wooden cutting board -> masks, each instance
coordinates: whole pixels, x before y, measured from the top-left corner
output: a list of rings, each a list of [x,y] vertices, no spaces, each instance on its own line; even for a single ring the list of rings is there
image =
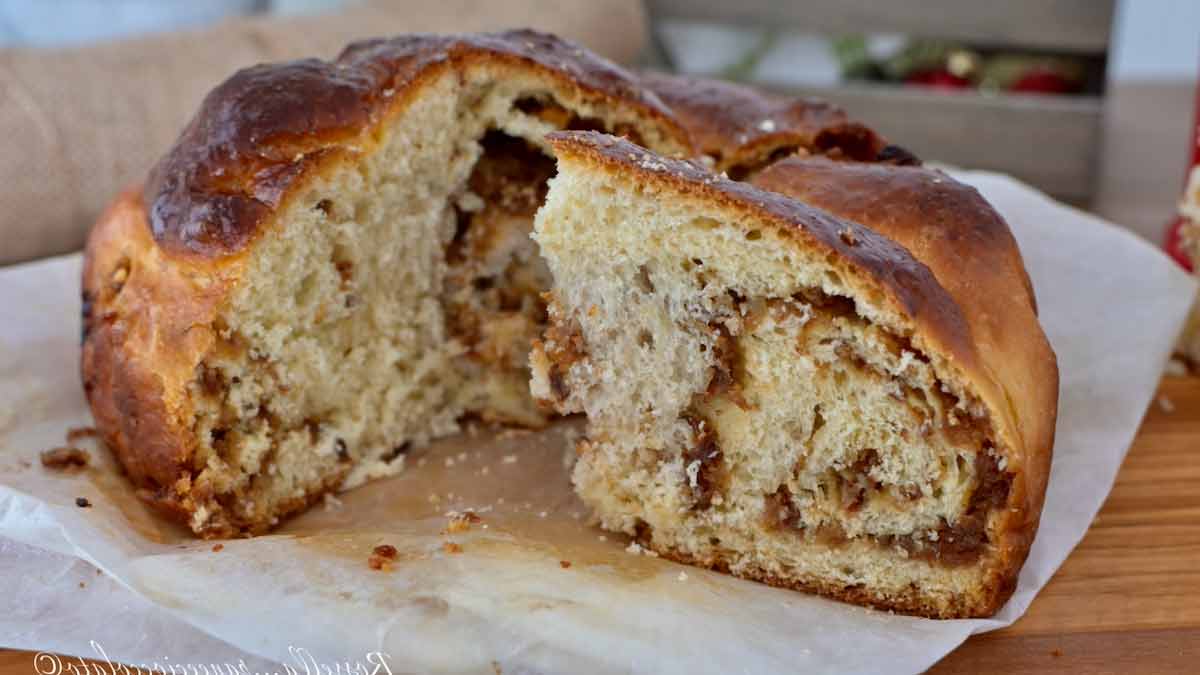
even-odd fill
[[[940,675],[987,672],[1086,673],[1200,673],[1200,378],[1169,377],[1163,381],[1107,502],[1088,533],[1021,620],[1008,629],[973,637],[929,671]],[[0,675],[36,674],[32,652],[0,650]]]

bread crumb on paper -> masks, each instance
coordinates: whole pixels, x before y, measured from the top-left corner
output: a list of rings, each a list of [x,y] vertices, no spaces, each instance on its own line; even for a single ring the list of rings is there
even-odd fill
[[[570,561],[565,560],[561,560],[560,559],[559,564],[562,569],[567,569],[571,567],[571,565]]]
[[[688,576],[686,572],[685,571],[681,571],[678,576],[678,581],[683,582],[687,581],[688,580]]]
[[[448,554],[461,554],[463,550],[462,546],[454,542],[444,542],[442,546],[443,551]]]
[[[625,549],[626,552],[633,555],[642,555],[654,558],[658,557],[658,553],[652,550],[646,548],[636,542],[631,542]]]
[[[67,429],[66,440],[68,445],[74,444],[78,440],[85,438],[92,438],[100,436],[99,431],[93,427],[72,427]]]
[[[213,545],[211,549],[214,553],[222,551],[224,549],[224,545],[222,543],[218,543]]]
[[[73,447],[58,447],[39,453],[42,466],[49,469],[60,470],[80,469],[85,468],[89,465],[91,457],[87,451]]]
[[[76,506],[80,508],[90,508],[92,505],[90,501],[85,497],[76,497],[75,502]]]
[[[396,560],[398,553],[397,549],[393,546],[388,544],[381,544],[374,548],[368,560],[368,565],[371,569],[379,571],[390,571],[392,567],[392,563]]]
[[[472,525],[482,522],[482,518],[473,511],[458,512],[452,511],[446,514],[449,519],[446,529],[442,531],[442,534],[451,534],[469,531]]]

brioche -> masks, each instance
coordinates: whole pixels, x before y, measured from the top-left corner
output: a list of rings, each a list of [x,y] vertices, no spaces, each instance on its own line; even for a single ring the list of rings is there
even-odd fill
[[[83,285],[84,315],[83,380],[98,426],[142,495],[207,538],[261,532],[327,492],[400,470],[408,447],[454,432],[463,415],[535,427],[546,421],[528,395],[527,353],[541,327],[546,274],[528,234],[554,164],[542,137],[556,128],[593,128],[619,133],[666,154],[689,154],[691,142],[665,106],[630,74],[572,44],[528,30],[495,35],[403,37],[352,44],[333,62],[310,60],[249,68],[215,88],[141,192],[123,195],[89,235]]]
[[[635,76],[551,35],[512,31],[472,36],[407,36],[352,44],[333,62],[311,60],[251,67],[216,88],[143,187],[120,195],[90,233],[84,262],[82,380],[98,428],[141,497],[205,538],[260,534],[323,496],[402,469],[408,449],[457,431],[464,418],[537,428],[559,415],[586,411],[589,427],[572,480],[599,523],[667,556],[775,584],[931,617],[985,616],[1008,596],[1038,524],[1055,422],[1057,374],[1016,245],[1000,217],[978,196],[826,103],[763,94],[740,85],[658,74]]]
[[[532,352],[534,395],[561,413],[586,412],[588,427],[573,474],[574,487],[604,528],[628,534],[663,556],[774,584],[929,617],[990,616],[1010,594],[1037,527],[1048,471],[1056,416],[1057,367],[1036,318],[1033,295],[1014,241],[1002,220],[974,191],[933,170],[793,155],[754,172],[753,186],[714,175],[697,163],[667,159],[620,139],[589,132],[551,134],[559,166],[533,234],[553,276],[549,327]]]

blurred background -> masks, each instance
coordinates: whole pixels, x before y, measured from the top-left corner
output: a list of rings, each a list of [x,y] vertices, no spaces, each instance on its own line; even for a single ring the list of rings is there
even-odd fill
[[[173,139],[204,93],[240,65],[310,55],[329,57],[352,38],[413,31],[467,31],[528,25],[559,32],[627,65],[722,77],[832,100],[924,158],[947,164],[1009,173],[1065,201],[1096,212],[1157,243],[1161,242],[1191,160],[1197,73],[1200,68],[1200,3],[1195,0],[800,0],[603,0],[568,2],[532,0],[443,0],[435,4],[396,0],[0,0],[0,135],[6,146],[0,157],[0,264],[78,249],[88,225],[117,188],[136,182]]]

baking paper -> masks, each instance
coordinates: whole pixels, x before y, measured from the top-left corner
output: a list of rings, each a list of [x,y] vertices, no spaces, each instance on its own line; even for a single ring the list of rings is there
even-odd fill
[[[156,516],[137,500],[103,449],[93,449],[91,467],[78,473],[48,471],[38,463],[38,452],[63,444],[66,429],[91,424],[77,374],[79,332],[78,255],[0,270],[0,530],[0,569],[0,645],[95,656],[98,643],[112,661],[245,663],[249,673],[277,661],[302,672],[346,663],[362,672],[702,672],[909,673],[927,668],[973,633],[1000,628],[1018,619],[1084,533],[1103,502],[1149,401],[1195,291],[1194,282],[1151,246],[1128,232],[1058,203],[1005,176],[958,172],[957,177],[978,187],[1009,221],[1021,247],[1038,295],[1041,319],[1059,358],[1061,384],[1057,440],[1042,525],[1011,601],[991,620],[933,621],[874,611],[679,565],[630,550],[627,539],[588,526],[586,511],[569,490],[568,463],[581,422],[572,419],[539,433],[477,431],[411,451],[404,474],[341,495],[264,537],[224,542],[220,550]],[[376,570],[368,562],[374,546],[394,545],[398,559]],[[453,514],[471,510],[481,518],[464,531],[446,531]]]

